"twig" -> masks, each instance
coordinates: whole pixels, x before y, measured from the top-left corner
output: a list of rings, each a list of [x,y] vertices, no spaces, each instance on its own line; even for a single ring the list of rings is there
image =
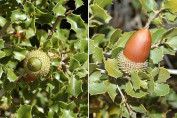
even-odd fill
[[[61,19],[65,18],[65,17],[70,14],[75,10],[70,10],[64,14],[66,15],[64,16],[58,16],[54,24],[53,25],[52,29],[50,33],[51,34],[49,34],[47,39],[50,39],[52,37],[53,33],[57,26],[57,25]]]
[[[161,9],[157,11],[156,10],[154,16],[151,17],[148,21],[145,26],[147,28],[149,28],[149,26],[154,18],[156,18],[160,12],[164,10],[165,9]]]
[[[133,118],[132,110],[126,100],[125,97],[120,88],[118,85],[118,84],[115,78],[113,78],[116,84],[116,86],[121,96],[123,103],[125,103],[126,106],[129,112],[131,118]]]
[[[175,69],[166,69],[171,73],[169,74],[177,75],[177,70]]]
[[[52,29],[50,33],[51,34],[49,34],[47,39],[50,39],[52,37],[53,33],[56,28],[56,27],[59,22],[62,17],[63,19],[63,16],[58,16],[54,24],[53,25]]]
[[[6,22],[6,23],[0,31],[0,37],[1,39],[10,25],[12,23],[9,21]]]

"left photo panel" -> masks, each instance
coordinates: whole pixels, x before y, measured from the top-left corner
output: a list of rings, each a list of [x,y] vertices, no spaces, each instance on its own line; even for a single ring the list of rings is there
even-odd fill
[[[4,0],[0,2],[0,117],[19,118],[75,118],[79,117],[86,118],[88,117],[88,0]]]

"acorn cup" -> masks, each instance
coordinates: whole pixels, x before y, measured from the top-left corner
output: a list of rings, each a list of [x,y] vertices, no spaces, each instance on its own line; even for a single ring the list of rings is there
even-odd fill
[[[50,69],[50,59],[45,52],[39,50],[36,50],[29,52],[26,57],[24,61],[24,68],[28,76],[29,76],[36,79],[37,78],[39,78],[45,76],[49,73]]]
[[[148,65],[148,63],[147,59],[149,55],[151,47],[151,35],[149,29],[145,28],[143,28],[134,33],[127,42],[123,51],[119,53],[118,58],[118,63],[119,67],[125,74],[129,74],[134,71],[138,72],[139,71],[145,71]]]

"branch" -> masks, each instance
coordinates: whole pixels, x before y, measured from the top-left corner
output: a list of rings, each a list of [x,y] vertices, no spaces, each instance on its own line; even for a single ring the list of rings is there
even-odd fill
[[[154,19],[155,18],[159,15],[160,12],[164,10],[165,9],[161,9],[157,11],[156,10],[154,16],[151,16],[153,17],[149,19],[145,26],[147,28],[149,28],[149,26]]]
[[[171,73],[169,74],[177,75],[177,70],[175,69],[166,69]]]
[[[132,110],[126,100],[125,97],[120,88],[118,85],[118,84],[115,78],[113,78],[116,84],[116,86],[121,96],[122,100],[125,104],[129,112],[131,118],[133,118]]]
[[[64,16],[58,16],[54,24],[53,25],[52,29],[47,39],[50,39],[52,37],[53,33],[57,26],[57,25],[61,19],[65,18],[65,17],[70,14],[75,10],[70,10],[64,14],[66,15]]]
[[[4,25],[0,31],[0,37],[1,39],[4,35],[6,31],[9,27],[11,23],[10,21],[7,21],[5,25]]]

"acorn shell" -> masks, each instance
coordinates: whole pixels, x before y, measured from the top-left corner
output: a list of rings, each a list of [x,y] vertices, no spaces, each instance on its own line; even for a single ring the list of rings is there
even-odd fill
[[[126,57],[123,53],[123,51],[119,53],[118,58],[118,63],[119,67],[124,73],[129,74],[134,71],[136,72],[141,71],[145,71],[147,67],[148,63],[147,61],[143,62],[134,62],[130,60],[127,58]]]
[[[26,57],[24,61],[24,68],[27,74],[32,77],[37,78],[41,78],[39,77],[45,76],[49,73],[50,67],[50,58],[42,51],[38,50],[34,50],[30,52],[29,52]],[[36,67],[37,69],[35,70],[36,69],[32,70],[34,68],[36,68],[34,67],[29,68],[30,62],[29,63],[27,62],[31,59],[35,59],[40,60],[41,64],[40,71],[38,67]],[[34,61],[36,60],[31,60]],[[36,65],[38,66],[38,64]]]
[[[123,53],[126,57],[127,58],[133,62],[145,62],[147,59],[148,58],[151,46],[151,35],[149,29],[145,28],[144,28],[140,30],[139,30],[132,35],[126,44],[124,49]]]

